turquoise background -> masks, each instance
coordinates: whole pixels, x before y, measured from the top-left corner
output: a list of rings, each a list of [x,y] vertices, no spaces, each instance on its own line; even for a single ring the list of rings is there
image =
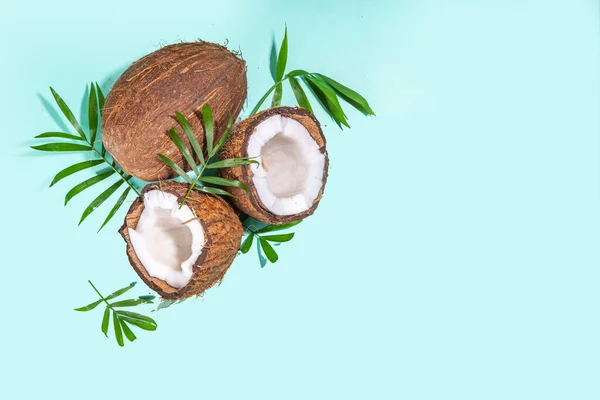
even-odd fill
[[[3,211],[0,344],[0,399],[202,398],[216,399],[600,399],[600,17],[598,1],[300,1],[170,1],[0,1],[2,155],[0,165],[4,181],[0,205]],[[285,22],[289,27],[290,45],[289,68],[302,68],[330,75],[367,96],[378,116],[370,119],[347,107],[352,130],[340,131],[321,111],[332,165],[326,193],[317,213],[296,229],[296,239],[279,247],[280,261],[261,270],[255,252],[238,258],[221,284],[203,297],[157,313],[158,331],[139,333],[137,341],[122,348],[100,333],[101,310],[80,315],[72,310],[97,298],[85,280],[92,279],[105,294],[138,279],[128,263],[118,233],[124,210],[98,235],[96,230],[109,208],[104,206],[77,228],[80,213],[100,190],[93,188],[63,208],[63,196],[83,175],[47,189],[53,174],[81,156],[37,153],[28,149],[34,135],[62,127],[46,109],[51,84],[78,113],[88,81],[99,80],[105,89],[129,63],[164,44],[200,38],[240,48],[248,65],[249,95],[245,115],[270,85],[269,54],[271,39],[281,39]],[[148,292],[140,283],[133,294]],[[283,102],[292,102],[287,86]]]

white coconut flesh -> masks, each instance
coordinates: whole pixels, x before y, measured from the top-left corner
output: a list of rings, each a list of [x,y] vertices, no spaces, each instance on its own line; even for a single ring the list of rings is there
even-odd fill
[[[256,126],[248,141],[247,153],[249,157],[257,160],[260,164],[251,164],[250,168],[253,173],[252,180],[261,202],[272,214],[285,216],[297,214],[309,210],[318,195],[323,184],[325,156],[320,150],[319,146],[304,126],[294,119],[277,115],[268,118]]]
[[[185,203],[181,209],[176,196],[159,190],[151,190],[144,194],[144,208],[135,229],[128,229],[132,246],[143,267],[151,277],[160,279],[175,288],[181,288],[188,283],[192,275],[192,267],[201,253],[205,241],[203,228],[189,207]]]

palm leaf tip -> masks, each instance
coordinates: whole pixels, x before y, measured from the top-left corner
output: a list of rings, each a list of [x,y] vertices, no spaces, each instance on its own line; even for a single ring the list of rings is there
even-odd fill
[[[104,107],[105,97],[97,81],[95,84],[98,100],[98,106],[100,113],[101,114]]]
[[[333,89],[336,94],[349,104],[365,115],[368,116],[374,116],[375,114],[368,102],[364,97],[355,91],[344,85],[338,82],[333,79],[321,74],[314,74],[323,81],[330,87]]]
[[[244,254],[248,253],[253,243],[253,241],[255,234],[251,232],[243,242],[240,248],[240,251]]]
[[[274,263],[278,261],[278,256],[276,252],[269,242],[263,238],[262,237],[259,241],[259,242],[267,258],[270,262]]]
[[[276,73],[277,81],[281,81],[284,77],[285,71],[287,65],[288,51],[288,43],[287,26],[286,24],[284,38],[281,45],[277,60]]]
[[[51,87],[50,88],[51,92],[58,106],[63,114],[79,134],[83,140],[87,140],[84,132],[76,118],[68,106],[58,93]]]
[[[113,217],[124,202],[128,194],[131,189],[131,187],[127,187],[123,192],[107,216],[103,223],[100,227],[97,232],[99,232]]]

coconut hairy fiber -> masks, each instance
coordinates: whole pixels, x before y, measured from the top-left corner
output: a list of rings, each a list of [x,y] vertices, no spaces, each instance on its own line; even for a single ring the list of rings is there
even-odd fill
[[[274,115],[279,115],[283,117],[292,118],[304,126],[319,147],[319,151],[324,155],[325,159],[322,183],[319,193],[308,210],[292,215],[277,215],[268,210],[266,206],[262,203],[252,180],[253,174],[249,165],[238,167],[220,169],[219,173],[222,177],[241,181],[249,188],[248,192],[238,188],[227,188],[234,196],[232,200],[233,204],[240,210],[251,217],[262,222],[272,224],[280,224],[300,220],[312,215],[323,195],[327,177],[329,162],[326,149],[326,141],[319,122],[312,113],[301,107],[278,107],[265,110],[235,125],[228,139],[220,153],[220,159],[249,157],[248,151],[248,143],[251,136],[259,124]]]
[[[119,231],[127,245],[126,251],[131,265],[143,281],[163,298],[174,300],[186,298],[195,295],[200,295],[215,284],[220,282],[235,258],[239,249],[243,230],[240,220],[229,204],[220,197],[192,190],[185,203],[198,219],[203,229],[205,242],[201,253],[192,268],[192,277],[186,285],[179,289],[169,286],[166,282],[150,276],[142,265],[133,248],[128,230],[136,228],[141,214],[144,209],[144,194],[152,190],[158,190],[175,195],[180,203],[189,188],[188,184],[173,182],[161,182],[146,185],[140,196],[133,202]]]
[[[207,103],[212,109],[215,127],[215,143],[226,128],[230,112],[233,119],[237,118],[243,106],[247,94],[246,63],[221,45],[205,42],[192,42],[166,46],[136,61],[120,76],[107,96],[103,110],[102,125],[103,143],[107,150],[126,173],[146,181],[152,181],[174,177],[176,173],[164,164],[156,155],[162,153],[187,170],[187,166],[181,154],[168,135],[169,130],[175,126],[189,149],[189,142],[178,125],[174,112],[180,112],[189,120],[195,135],[204,147],[204,130],[201,117],[201,107]]]

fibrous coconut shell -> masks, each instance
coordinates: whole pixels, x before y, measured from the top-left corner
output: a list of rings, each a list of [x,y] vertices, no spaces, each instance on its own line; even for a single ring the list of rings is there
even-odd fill
[[[249,191],[233,187],[228,189],[234,196],[231,201],[238,209],[256,220],[270,224],[279,224],[301,220],[313,214],[322,198],[325,186],[327,180],[329,161],[326,149],[326,141],[319,122],[311,112],[303,108],[297,107],[278,107],[265,110],[235,125],[227,141],[221,150],[220,159],[251,157],[247,152],[249,139],[258,125],[270,117],[276,115],[294,119],[304,126],[320,148],[325,157],[323,180],[319,193],[308,210],[297,214],[289,215],[275,215],[262,202],[252,181],[253,173],[249,165],[238,167],[220,169],[219,173],[222,177],[241,181],[248,187]]]
[[[215,143],[226,128],[230,112],[234,121],[241,111],[247,94],[246,65],[244,61],[221,45],[205,42],[192,42],[166,46],[136,61],[120,76],[107,96],[103,110],[102,129],[104,145],[124,172],[146,181],[154,181],[175,176],[175,172],[164,164],[156,154],[164,154],[180,165],[184,170],[188,168],[181,154],[168,135],[169,128],[178,127],[174,112],[181,112],[189,121],[196,137],[203,147],[205,135],[201,117],[201,107],[207,103],[212,109],[215,128]],[[183,140],[189,148],[189,142],[183,133],[178,129]]]
[[[193,274],[189,282],[181,288],[177,289],[160,280],[149,275],[137,256],[132,245],[128,230],[136,228],[144,207],[143,195],[147,192],[153,190],[159,190],[176,196],[180,203],[189,189],[189,185],[176,182],[160,182],[146,185],[140,196],[133,202],[119,231],[127,245],[127,255],[132,266],[143,281],[164,299],[177,300],[204,293],[207,289],[220,282],[235,258],[239,249],[243,230],[240,220],[229,204],[220,197],[193,190],[184,203],[190,208],[200,223],[204,233],[205,242],[202,251],[192,267]]]

